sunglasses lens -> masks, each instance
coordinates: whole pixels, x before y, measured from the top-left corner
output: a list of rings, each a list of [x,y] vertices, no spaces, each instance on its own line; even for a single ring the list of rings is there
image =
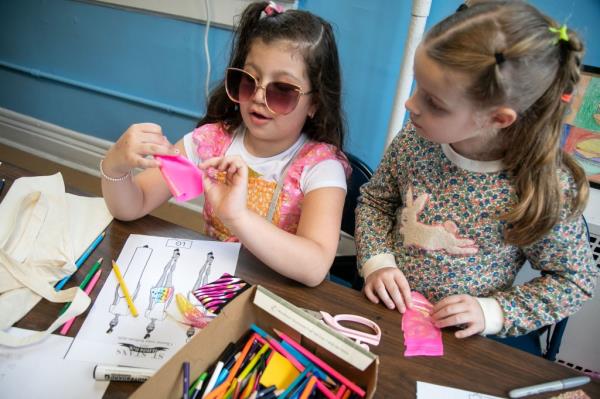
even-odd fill
[[[234,102],[246,102],[253,96],[256,86],[255,80],[248,74],[242,71],[234,69],[227,69],[226,85],[226,89],[229,96]]]
[[[267,106],[273,113],[284,115],[293,111],[298,103],[300,95],[300,89],[296,86],[292,84],[281,82],[271,82],[267,85],[265,96]],[[238,103],[250,101],[257,89],[257,84],[255,78],[245,71],[232,68],[227,70],[225,83],[228,96],[233,101]]]
[[[266,92],[266,100],[267,104],[272,111],[279,114],[287,114],[294,110],[298,102],[300,94],[297,87],[293,85],[281,82],[272,82],[267,85]]]

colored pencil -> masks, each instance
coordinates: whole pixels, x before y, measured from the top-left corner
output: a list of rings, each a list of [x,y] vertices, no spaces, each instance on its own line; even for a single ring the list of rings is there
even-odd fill
[[[96,262],[88,272],[84,279],[79,286],[80,289],[84,290],[88,283],[100,267],[103,261],[103,258],[99,258]],[[70,306],[71,302],[67,302],[59,312],[59,316],[63,314],[68,308]]]
[[[136,317],[138,316],[138,312],[135,306],[128,289],[118,266],[114,260],[112,260],[112,265],[114,273],[117,279],[127,303],[130,310],[133,316]]]
[[[255,331],[260,336],[267,340],[272,347],[289,361],[298,371],[302,372],[305,367],[293,356],[280,345],[276,340],[263,330],[254,323],[251,325],[251,329]]]
[[[330,390],[327,387],[323,382],[318,379],[316,381],[316,387],[329,399],[336,399],[336,395]]]
[[[77,271],[83,264],[104,238],[107,232],[103,231],[90,245],[85,251],[77,260],[75,263],[76,267]],[[55,289],[57,291],[61,290],[71,277],[72,273],[71,275],[67,276],[62,279],[56,284]]]
[[[275,333],[284,341],[291,345],[295,349],[319,367],[345,385],[350,389],[356,393],[361,397],[365,397],[365,391],[361,388],[346,378],[326,363],[316,356],[311,353],[295,341],[293,340],[284,333],[274,329]]]
[[[90,281],[86,287],[84,292],[89,296],[92,290],[98,281],[102,272],[101,268],[100,270],[98,270],[94,276]],[[68,331],[73,323],[75,319],[75,317],[74,317],[65,322],[65,323],[61,329],[60,332],[61,335],[66,335]]]
[[[317,379],[314,375],[312,376],[311,376],[308,382],[308,383],[302,392],[300,396],[300,399],[308,399],[314,388],[317,380]]]

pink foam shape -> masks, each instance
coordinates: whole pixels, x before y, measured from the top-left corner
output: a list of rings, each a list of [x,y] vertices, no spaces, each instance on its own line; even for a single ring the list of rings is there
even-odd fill
[[[182,156],[158,155],[154,157],[160,161],[160,170],[166,183],[174,197],[178,201],[188,201],[199,196],[203,193],[202,173],[198,167],[185,157]]]

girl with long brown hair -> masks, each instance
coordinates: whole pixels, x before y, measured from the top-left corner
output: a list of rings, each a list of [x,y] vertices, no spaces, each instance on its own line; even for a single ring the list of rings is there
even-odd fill
[[[365,278],[365,294],[372,302],[379,302],[403,312],[411,303],[410,289],[419,291],[435,303],[432,315],[438,327],[461,326],[456,336],[461,338],[476,334],[519,335],[555,322],[575,312],[592,294],[598,272],[593,262],[581,214],[588,197],[588,186],[583,171],[559,146],[563,120],[570,97],[578,81],[583,46],[575,32],[559,24],[522,1],[488,1],[464,7],[432,28],[416,51],[414,66],[416,87],[406,106],[412,119],[390,146],[372,180],[362,188],[356,232],[360,271]],[[535,269],[543,271],[542,276],[520,286],[513,286],[516,274],[527,259]]]

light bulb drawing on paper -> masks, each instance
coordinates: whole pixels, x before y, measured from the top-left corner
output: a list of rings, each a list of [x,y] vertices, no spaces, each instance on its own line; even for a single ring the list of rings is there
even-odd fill
[[[131,294],[134,303],[140,290],[142,279],[150,258],[153,251],[154,250],[147,245],[136,248],[134,254],[123,273],[123,278],[128,287],[135,287]],[[109,308],[109,312],[114,315],[113,319],[110,321],[108,330],[105,333],[111,334],[118,324],[120,315],[126,317],[131,315],[127,302],[118,284],[115,288],[114,297],[113,301]]]

